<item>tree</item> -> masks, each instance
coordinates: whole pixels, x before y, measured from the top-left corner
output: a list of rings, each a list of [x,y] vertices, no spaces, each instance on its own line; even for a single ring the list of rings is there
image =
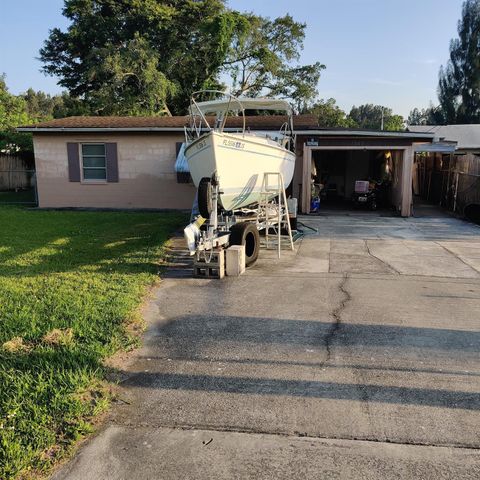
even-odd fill
[[[304,65],[297,65],[305,34],[305,25],[294,21],[289,15],[272,20],[231,10],[226,7],[225,0],[120,0],[65,0],[63,14],[72,22],[67,30],[53,29],[40,52],[44,72],[59,77],[59,84],[67,89],[72,98],[81,100],[90,113],[106,115],[116,114],[155,115],[169,111],[175,114],[185,114],[192,92],[204,89],[226,89],[220,80],[226,76],[231,80],[231,88],[234,93],[251,96],[264,95],[288,97],[300,109],[315,97],[320,71],[325,67],[319,63]]]
[[[353,120],[347,116],[345,112],[336,104],[336,100],[332,98],[328,99],[321,99],[316,102],[310,107],[302,111],[302,113],[307,113],[316,115],[318,119],[318,125],[323,128],[348,127],[354,127],[355,125]]]
[[[463,5],[462,12],[462,17],[458,24],[458,38],[452,40],[450,46],[450,58],[446,66],[440,68],[438,92],[441,107],[446,123],[480,123],[480,0],[466,0]]]
[[[65,108],[64,104],[67,94],[54,95],[52,96],[41,91],[36,91],[30,87],[25,93],[19,96],[24,99],[26,104],[26,110],[30,118],[33,120],[39,121],[53,118],[57,116],[59,111],[63,111]]]
[[[201,1],[181,0],[164,1],[152,0],[125,0],[121,1],[107,0],[88,1],[66,0],[63,14],[72,22],[65,33],[58,29],[53,29],[40,52],[44,73],[59,76],[59,84],[68,89],[73,98],[82,98],[92,113],[103,114],[161,114],[167,106],[174,113],[184,113],[191,93],[196,90],[218,86],[218,74],[229,48],[238,15],[227,10],[223,0],[205,0]]]
[[[6,84],[5,75],[0,75],[0,152],[15,153],[21,151],[33,151],[33,146],[30,134],[17,133],[14,129],[18,126],[32,122],[32,118],[28,114],[26,101],[20,96],[15,96],[9,92]]]
[[[296,22],[289,14],[272,20],[252,14],[247,14],[238,18],[235,27],[232,43],[223,66],[224,70],[229,76],[231,80],[230,90],[237,96],[245,95],[254,97],[260,95],[284,97],[290,99],[299,111],[305,108],[317,96],[317,87],[321,72],[326,67],[318,62],[310,65],[292,65],[292,62],[298,62],[304,39],[306,24]]]
[[[410,113],[406,123],[409,125],[442,125],[444,122],[444,118],[442,109],[438,106],[436,107],[432,105],[430,107],[423,109],[414,108]]]
[[[96,68],[96,75],[98,79],[105,79],[95,89],[88,92],[85,96],[86,102],[94,113],[105,115],[136,115],[161,113],[166,110],[166,98],[171,98],[175,93],[177,86],[165,77],[164,73],[158,70],[159,61],[157,55],[143,38],[136,34],[134,38],[118,48],[108,44],[99,53],[103,58],[103,63]]]
[[[382,126],[382,116],[383,118],[383,130],[396,131],[404,130],[404,120],[402,116],[393,114],[392,109],[380,105],[366,104],[358,107],[354,106],[349,113],[349,117],[358,128],[380,130]]]

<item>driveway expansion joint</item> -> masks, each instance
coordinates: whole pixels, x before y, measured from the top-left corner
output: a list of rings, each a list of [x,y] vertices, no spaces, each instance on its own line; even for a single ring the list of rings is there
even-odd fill
[[[480,451],[480,444],[476,445],[450,442],[440,443],[416,441],[414,440],[404,441],[387,438],[378,438],[366,435],[364,436],[355,435],[349,436],[341,435],[337,436],[317,434],[295,431],[291,433],[288,432],[264,430],[255,428],[241,428],[227,425],[223,426],[199,424],[173,424],[145,422],[134,423],[130,422],[125,423],[121,422],[110,421],[105,427],[120,427],[128,429],[165,429],[183,431],[203,431],[213,433],[236,433],[252,435],[269,435],[275,437],[298,439],[302,438],[309,439],[335,441],[367,442],[379,444],[389,444],[393,445],[458,449]]]
[[[478,273],[480,273],[480,271],[474,267],[466,261],[459,255],[447,247],[443,245],[438,241],[434,241],[435,245],[436,244],[453,256],[461,262],[473,270]]]
[[[368,244],[368,240],[366,238],[365,243],[365,247],[368,254],[370,256],[380,262],[397,275],[402,275],[400,271],[395,268],[390,264],[381,259],[372,253]]]

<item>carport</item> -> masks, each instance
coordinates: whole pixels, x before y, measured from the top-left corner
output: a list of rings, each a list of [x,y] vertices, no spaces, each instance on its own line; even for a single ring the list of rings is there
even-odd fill
[[[300,199],[300,208],[303,213],[310,213],[312,173],[315,166],[313,161],[318,152],[329,152],[331,157],[335,152],[347,153],[348,158],[345,164],[343,184],[345,188],[342,194],[347,198],[354,180],[363,173],[359,167],[362,158],[369,153],[373,155],[383,152],[387,153],[391,159],[391,177],[390,202],[398,213],[405,218],[412,214],[412,173],[414,162],[414,152],[418,145],[432,144],[434,135],[427,133],[393,132],[340,129],[322,129],[297,131],[297,165],[293,182],[293,195]],[[337,156],[342,159],[342,154]]]

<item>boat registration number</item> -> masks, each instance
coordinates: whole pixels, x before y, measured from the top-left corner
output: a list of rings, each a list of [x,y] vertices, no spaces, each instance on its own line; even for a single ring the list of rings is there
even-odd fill
[[[224,139],[223,141],[223,145],[229,147],[237,148],[240,149],[244,149],[245,145],[243,142],[236,141],[234,140],[230,140]]]

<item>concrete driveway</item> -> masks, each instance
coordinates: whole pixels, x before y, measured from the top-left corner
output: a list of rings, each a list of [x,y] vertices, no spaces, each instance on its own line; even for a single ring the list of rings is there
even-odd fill
[[[238,479],[324,479],[452,479],[480,479],[480,227],[450,218],[399,219],[371,215],[304,217],[303,222],[318,230],[297,243],[295,252],[285,252],[279,262],[273,252],[261,251],[261,260],[242,277],[208,281],[187,278],[179,268],[171,270],[149,307],[149,326],[144,345],[126,369],[120,397],[103,429],[54,478],[59,479]]]

